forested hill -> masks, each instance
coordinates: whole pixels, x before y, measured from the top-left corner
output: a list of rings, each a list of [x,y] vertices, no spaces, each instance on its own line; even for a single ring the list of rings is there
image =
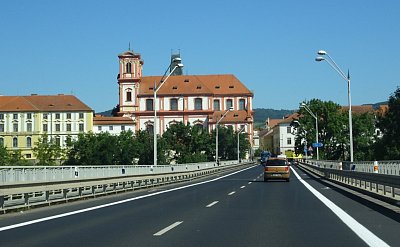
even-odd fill
[[[259,123],[265,123],[265,122],[268,117],[272,119],[279,119],[284,117],[294,112],[294,110],[288,110],[280,109],[282,110],[269,109],[259,108],[255,108],[254,111],[254,122]]]

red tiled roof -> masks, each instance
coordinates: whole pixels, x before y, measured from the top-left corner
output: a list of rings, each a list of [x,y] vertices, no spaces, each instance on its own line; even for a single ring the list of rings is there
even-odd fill
[[[366,112],[373,113],[374,111],[373,106],[371,105],[363,105],[359,106],[355,105],[352,105],[352,113],[357,114],[368,113]],[[342,111],[348,111],[349,109],[349,107],[347,106],[342,106]]]
[[[130,124],[134,124],[134,122],[131,118],[127,117],[109,117],[98,115],[96,115],[93,119],[93,124],[96,125],[111,125]]]
[[[246,95],[253,96],[253,93],[249,90],[232,74],[227,74],[225,75],[188,75],[170,76],[157,93],[159,95],[191,95],[195,94],[208,95]],[[138,97],[143,96],[148,96],[154,93],[153,89],[155,81],[158,84],[161,79],[161,76],[145,76],[141,78],[140,84],[141,82],[140,91]]]
[[[50,112],[61,111],[91,111],[93,110],[73,95],[61,95],[42,95],[20,96],[0,96],[0,111],[8,112],[21,111],[29,111],[33,112],[46,111]]]

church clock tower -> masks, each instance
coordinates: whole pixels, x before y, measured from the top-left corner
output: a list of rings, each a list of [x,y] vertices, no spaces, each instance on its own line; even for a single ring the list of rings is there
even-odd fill
[[[142,67],[144,63],[141,59],[141,55],[130,50],[125,52],[118,55],[119,61],[119,73],[117,78],[119,86],[119,105],[120,107],[118,115],[125,116],[134,117],[135,110],[137,111],[139,103],[137,97],[139,90],[140,79],[142,75]]]

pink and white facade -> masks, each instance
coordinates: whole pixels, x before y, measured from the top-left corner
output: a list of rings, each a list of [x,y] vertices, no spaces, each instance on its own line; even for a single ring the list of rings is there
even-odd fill
[[[233,108],[219,124],[227,126],[232,125],[234,130],[238,130],[244,127],[249,136],[250,142],[253,143],[253,112],[252,107],[253,93],[249,90],[232,74],[226,74],[222,75],[175,75],[171,76],[165,81],[157,92],[156,102],[155,106],[157,113],[157,127],[156,134],[162,134],[171,125],[180,122],[192,125],[200,125],[204,128],[210,131],[214,129],[216,123],[224,112],[231,107]],[[154,111],[153,107],[154,93],[154,84],[159,85],[162,76],[142,76],[143,60],[141,60],[141,55],[132,51],[128,51],[119,55],[119,72],[118,76],[119,94],[119,107],[118,116],[128,117],[132,118],[135,124],[135,130],[148,130],[153,131],[154,119]]]

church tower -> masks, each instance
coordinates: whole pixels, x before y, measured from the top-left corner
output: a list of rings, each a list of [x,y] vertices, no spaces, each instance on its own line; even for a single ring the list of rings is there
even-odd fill
[[[139,53],[135,53],[129,49],[129,50],[118,55],[119,61],[119,73],[117,78],[119,86],[119,115],[125,116],[134,117],[134,112],[137,111],[138,105],[139,103],[137,97],[136,97],[139,92],[140,79],[142,75],[142,67],[144,63]]]

